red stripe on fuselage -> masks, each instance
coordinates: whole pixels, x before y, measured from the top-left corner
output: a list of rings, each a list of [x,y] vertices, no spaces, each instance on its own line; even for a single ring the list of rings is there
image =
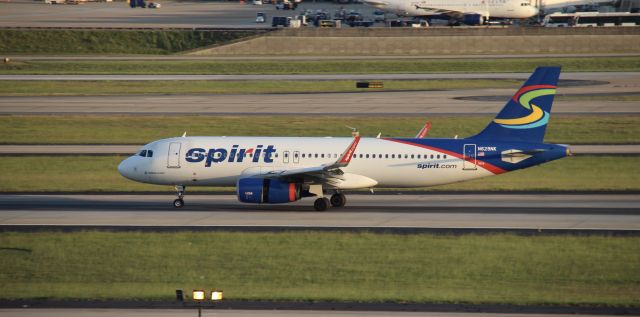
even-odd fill
[[[442,153],[456,157],[456,158],[463,159],[471,163],[474,163],[473,160],[463,158],[463,155],[450,151],[430,146],[411,142],[394,139],[384,138],[386,140],[400,143],[424,148]],[[476,165],[485,169],[495,174],[501,174],[507,172],[507,171],[503,169],[476,158]]]
[[[529,91],[540,89],[546,89],[550,88],[552,89],[556,89],[557,87],[553,85],[534,85],[530,86],[526,86],[521,88],[513,97],[513,101],[518,102],[520,96],[525,93]]]

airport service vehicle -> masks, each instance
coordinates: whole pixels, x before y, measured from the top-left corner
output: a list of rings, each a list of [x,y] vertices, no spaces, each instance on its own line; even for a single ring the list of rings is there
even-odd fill
[[[263,12],[258,12],[256,16],[256,18],[255,22],[258,23],[265,23],[266,21],[266,14]]]
[[[543,26],[548,27],[599,27],[626,26],[636,26],[640,25],[640,13],[618,12],[605,13],[591,12],[578,12],[574,13],[555,13],[547,15],[543,20]]]
[[[390,137],[362,138],[356,134],[351,138],[339,137],[229,137],[185,136],[158,140],[143,146],[138,153],[124,160],[118,167],[119,173],[129,179],[144,183],[175,186],[178,194],[173,203],[176,208],[184,206],[185,188],[189,186],[235,186],[238,200],[245,203],[262,204],[290,203],[308,197],[315,197],[314,208],[320,212],[330,207],[343,207],[347,203],[343,190],[383,187],[405,188],[433,186],[458,182],[510,172],[562,158],[570,154],[568,146],[543,143],[560,72],[559,67],[539,67],[483,131],[471,137],[450,139],[424,138],[429,127],[428,122],[415,138],[400,138]]]
[[[531,0],[364,0],[364,3],[382,10],[404,17],[417,17],[426,19],[431,18],[444,18],[449,19],[451,24],[458,23],[463,23],[469,25],[476,25],[488,23],[490,18],[519,19],[524,19],[532,17],[538,13],[538,9],[531,5]]]

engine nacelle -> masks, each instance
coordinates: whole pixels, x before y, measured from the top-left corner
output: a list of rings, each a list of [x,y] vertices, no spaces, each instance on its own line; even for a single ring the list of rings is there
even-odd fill
[[[481,14],[466,14],[463,16],[463,20],[462,22],[467,25],[477,25],[484,24],[485,22],[485,17]]]
[[[245,203],[287,203],[296,201],[301,199],[302,185],[299,183],[294,183],[286,182],[275,179],[253,178],[243,178],[238,180],[236,188],[238,200]]]

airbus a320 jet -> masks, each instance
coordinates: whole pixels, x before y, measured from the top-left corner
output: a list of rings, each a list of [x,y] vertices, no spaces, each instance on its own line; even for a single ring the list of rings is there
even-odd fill
[[[152,184],[176,186],[178,196],[173,203],[175,208],[183,207],[185,188],[189,186],[235,186],[238,200],[245,203],[262,204],[290,203],[308,197],[315,197],[314,208],[321,212],[331,207],[343,207],[346,203],[345,190],[387,187],[403,188],[436,186],[507,173],[562,158],[570,154],[568,146],[543,143],[560,72],[560,67],[539,67],[513,96],[493,120],[478,134],[464,139],[424,138],[362,138],[357,135],[351,138],[339,137],[222,137],[208,136],[180,137],[158,140],[143,146],[138,153],[124,160],[117,168],[121,175],[135,181]]]

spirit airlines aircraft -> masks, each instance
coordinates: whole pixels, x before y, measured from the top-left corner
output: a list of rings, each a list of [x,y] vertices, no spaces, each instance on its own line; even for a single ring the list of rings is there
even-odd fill
[[[523,19],[529,18],[538,14],[538,9],[531,4],[530,0],[364,0],[364,3],[395,14],[399,16],[412,17],[426,17],[445,16],[451,19],[459,21],[465,24],[474,25],[483,24],[488,22],[490,18]]]
[[[320,212],[332,206],[341,208],[347,202],[342,190],[382,187],[422,187],[453,183],[500,174],[537,165],[570,155],[568,146],[543,142],[560,71],[559,67],[539,67],[483,131],[476,135],[465,139],[409,138],[361,138],[356,135],[352,138],[312,137],[181,137],[158,140],[143,146],[139,153],[124,160],[118,167],[118,171],[125,177],[138,182],[176,186],[178,197],[174,202],[174,207],[183,207],[185,186],[236,186],[238,200],[245,203],[268,204],[293,202],[305,197],[316,197],[314,208]],[[325,194],[332,194],[330,199],[325,198]]]

